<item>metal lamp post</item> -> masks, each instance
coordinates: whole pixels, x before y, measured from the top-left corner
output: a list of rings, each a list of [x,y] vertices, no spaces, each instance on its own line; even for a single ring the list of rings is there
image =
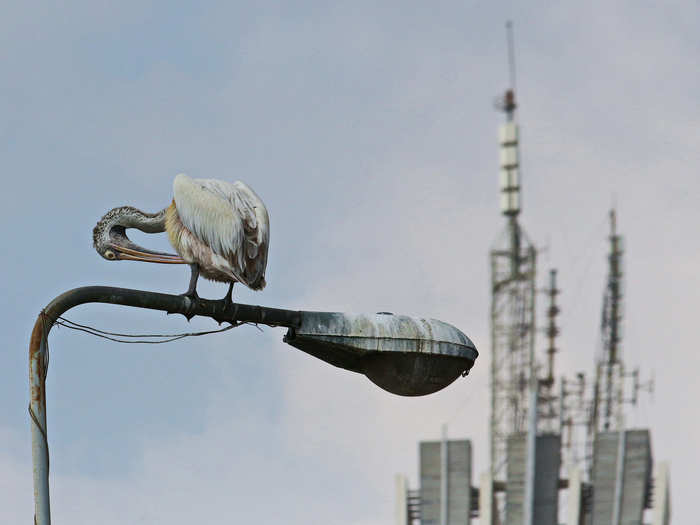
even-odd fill
[[[220,322],[249,322],[289,328],[283,340],[293,346],[338,367],[363,374],[380,387],[395,394],[406,396],[420,396],[438,391],[470,371],[478,354],[473,342],[454,326],[432,319],[419,319],[385,312],[365,315],[353,315],[340,313],[293,311],[234,303],[226,306],[220,301],[199,300],[195,302],[186,297],[143,291],[99,286],[72,289],[51,301],[39,315],[31,336],[29,351],[30,405],[35,511],[34,521],[35,525],[50,525],[49,474],[49,461],[46,419],[46,392],[45,385],[48,363],[48,336],[52,326],[63,313],[77,305],[94,302],[115,304],[182,314],[189,318],[195,315],[206,316]]]

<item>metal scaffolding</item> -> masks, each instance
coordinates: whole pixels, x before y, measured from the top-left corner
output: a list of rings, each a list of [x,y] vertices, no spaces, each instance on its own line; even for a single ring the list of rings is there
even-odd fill
[[[524,235],[515,217],[510,217],[507,229],[510,246],[491,249],[491,341],[491,413],[490,424],[491,458],[491,472],[494,480],[502,480],[505,476],[507,436],[527,431],[528,397],[530,382],[534,374],[536,250]]]

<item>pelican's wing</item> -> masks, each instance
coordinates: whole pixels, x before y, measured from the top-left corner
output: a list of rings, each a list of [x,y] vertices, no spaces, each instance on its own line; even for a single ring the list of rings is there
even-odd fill
[[[263,202],[251,188],[239,181],[232,183],[211,179],[192,179],[181,173],[174,180],[174,199],[178,214],[184,226],[211,248],[213,252],[225,258],[232,266],[232,271],[237,279],[253,289],[259,289],[265,286],[264,278],[269,240],[269,220],[267,211]]]

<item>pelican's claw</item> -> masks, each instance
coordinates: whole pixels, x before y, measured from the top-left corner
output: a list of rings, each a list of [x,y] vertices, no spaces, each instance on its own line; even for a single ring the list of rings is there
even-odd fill
[[[194,315],[195,315],[194,310],[196,305],[200,299],[195,290],[191,292],[187,292],[180,295],[187,300],[187,308],[185,313],[183,314],[189,322]]]

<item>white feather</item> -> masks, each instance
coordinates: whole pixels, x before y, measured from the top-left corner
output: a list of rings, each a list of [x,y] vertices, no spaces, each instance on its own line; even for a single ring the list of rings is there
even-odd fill
[[[216,266],[229,266],[229,270],[238,280],[251,287],[263,287],[269,241],[269,220],[267,211],[262,201],[253,190],[240,180],[233,183],[211,179],[192,179],[184,174],[176,175],[173,186],[174,197],[177,213],[183,225],[199,240],[208,246],[213,253],[212,262]]]

